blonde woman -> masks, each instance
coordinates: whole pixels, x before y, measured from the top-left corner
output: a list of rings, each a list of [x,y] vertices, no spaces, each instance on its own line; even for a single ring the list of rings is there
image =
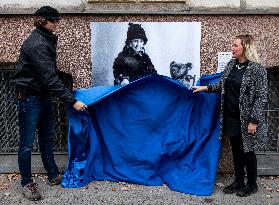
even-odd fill
[[[254,151],[264,146],[267,138],[267,128],[263,111],[267,98],[267,71],[260,65],[253,37],[250,35],[237,35],[234,40],[232,47],[233,59],[227,65],[222,75],[219,83],[206,86],[193,86],[193,93],[202,91],[211,92],[221,92],[221,124],[222,136],[229,137],[230,143],[232,147],[233,159],[235,175],[235,181],[231,184],[225,187],[223,191],[226,195],[236,193],[236,196],[245,197],[257,192],[257,159]],[[247,183],[244,182],[245,172],[244,168],[246,168],[247,178]]]

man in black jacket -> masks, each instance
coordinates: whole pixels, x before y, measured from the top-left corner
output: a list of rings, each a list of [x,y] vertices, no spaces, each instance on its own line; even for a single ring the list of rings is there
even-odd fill
[[[57,27],[60,18],[57,10],[48,6],[43,6],[34,13],[35,19],[34,24],[36,28],[21,46],[19,60],[18,71],[13,78],[16,90],[16,96],[18,100],[19,122],[20,140],[18,154],[18,161],[20,173],[22,178],[21,183],[23,190],[23,195],[32,200],[39,200],[42,198],[40,193],[37,188],[37,184],[33,182],[31,172],[31,153],[35,136],[36,129],[38,129],[38,134],[40,150],[43,164],[48,174],[49,185],[53,185],[60,184],[62,180],[62,176],[59,172],[53,156],[53,138],[54,134],[52,114],[52,103],[49,94],[53,94],[69,105],[73,106],[76,110],[81,111],[87,108],[85,104],[76,100],[70,91],[66,88],[58,77],[56,62],[56,55],[57,37],[54,33]]]

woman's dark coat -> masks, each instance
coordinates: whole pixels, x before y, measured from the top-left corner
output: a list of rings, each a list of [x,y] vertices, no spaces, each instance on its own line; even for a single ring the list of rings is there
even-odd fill
[[[241,129],[243,140],[244,152],[254,151],[262,148],[266,144],[267,140],[267,126],[265,120],[264,108],[267,101],[267,94],[268,90],[267,79],[267,70],[258,63],[250,61],[249,62],[245,72],[243,76],[240,90],[239,105],[240,111]],[[223,130],[223,117],[225,89],[225,83],[228,76],[230,72],[233,68],[235,64],[235,60],[231,60],[227,65],[222,75],[219,84],[209,85],[209,92],[221,92],[221,130]],[[258,121],[258,124],[255,135],[252,136],[248,134],[248,124],[252,121]]]
[[[115,78],[114,84],[116,85],[120,84],[123,79],[125,78],[129,80],[129,82],[133,81],[137,79],[146,75],[152,74],[156,74],[157,72],[154,67],[148,55],[144,52],[137,53],[131,48],[127,46],[123,47],[123,51],[119,53],[118,57],[114,60],[113,69],[114,78]]]

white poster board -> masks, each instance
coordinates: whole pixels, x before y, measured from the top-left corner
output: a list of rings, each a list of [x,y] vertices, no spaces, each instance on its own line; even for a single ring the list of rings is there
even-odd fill
[[[201,22],[131,22],[137,24],[141,24],[141,26],[145,31],[148,40],[145,46],[145,51],[149,56],[158,74],[168,76],[170,76],[170,63],[174,61],[181,64],[192,63],[192,69],[188,71],[188,75],[195,76],[195,83],[200,76],[200,52],[201,30]],[[115,59],[122,50],[125,45],[125,41],[127,38],[127,31],[129,22],[93,22],[90,24],[91,32],[91,50],[92,72],[93,77],[92,82],[92,86],[105,85],[113,85],[114,80],[113,69],[113,64]]]
[[[232,52],[218,52],[218,64],[217,73],[224,71],[224,69],[227,64],[232,58]]]

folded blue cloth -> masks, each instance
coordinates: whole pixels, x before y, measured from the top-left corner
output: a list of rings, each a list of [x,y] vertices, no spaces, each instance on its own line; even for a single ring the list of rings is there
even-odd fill
[[[68,116],[69,120],[68,146],[69,152],[69,159],[68,166],[62,183],[63,187],[82,187],[95,180],[123,181],[127,182],[153,186],[165,184],[172,190],[197,195],[209,195],[213,192],[220,150],[219,106],[220,102],[218,94],[194,93],[181,84],[168,77],[157,75],[142,78],[125,86],[102,86],[77,90],[75,94],[76,99],[83,101],[88,105],[88,110],[81,112],[71,109]],[[216,83],[220,78],[220,74],[208,75],[200,79],[200,84]]]

